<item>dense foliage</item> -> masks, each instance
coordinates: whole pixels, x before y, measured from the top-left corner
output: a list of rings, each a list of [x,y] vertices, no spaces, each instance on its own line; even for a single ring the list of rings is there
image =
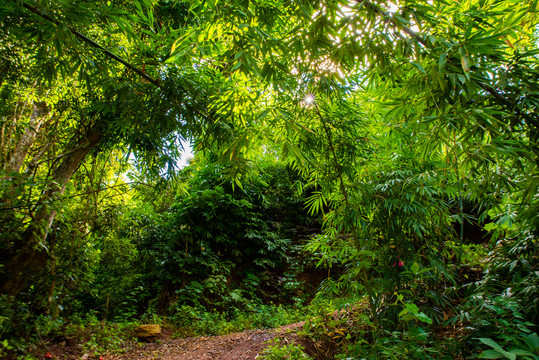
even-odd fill
[[[0,5],[0,90],[0,334],[7,339],[0,346],[0,356],[35,333],[52,336],[68,332],[72,324],[163,318],[181,328],[184,334],[221,332],[214,327],[276,326],[256,315],[320,311],[307,323],[304,336],[318,346],[268,348],[265,358],[304,357],[303,350],[316,359],[538,358],[539,288],[537,241],[539,225],[539,97],[538,2],[530,0],[396,1],[147,0],[78,2],[74,1],[6,1]],[[183,145],[196,153],[188,168],[178,169]],[[189,332],[184,326],[199,322],[199,329]],[[329,316],[338,307],[340,316]]]

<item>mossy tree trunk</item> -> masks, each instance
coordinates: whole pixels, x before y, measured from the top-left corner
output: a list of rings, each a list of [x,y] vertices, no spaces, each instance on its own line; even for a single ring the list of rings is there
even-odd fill
[[[102,135],[98,130],[93,129],[84,137],[76,141],[74,146],[68,151],[59,165],[52,173],[53,182],[48,190],[43,195],[40,200],[40,207],[31,221],[20,237],[14,249],[12,259],[5,265],[0,282],[0,293],[15,295],[24,289],[25,281],[30,274],[39,270],[46,264],[48,257],[47,235],[57,213],[54,203],[63,193],[69,181],[89,152],[100,142]]]

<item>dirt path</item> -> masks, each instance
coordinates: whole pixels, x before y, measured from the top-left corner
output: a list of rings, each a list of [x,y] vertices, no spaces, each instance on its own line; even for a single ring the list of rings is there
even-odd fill
[[[296,323],[276,329],[264,330],[253,330],[221,336],[188,338],[184,339],[172,339],[167,335],[159,343],[150,343],[139,346],[121,355],[107,355],[104,359],[111,360],[184,360],[255,360],[262,350],[268,346],[266,342],[278,336],[285,339],[289,342],[294,341],[297,339],[296,331],[302,327],[304,323]]]

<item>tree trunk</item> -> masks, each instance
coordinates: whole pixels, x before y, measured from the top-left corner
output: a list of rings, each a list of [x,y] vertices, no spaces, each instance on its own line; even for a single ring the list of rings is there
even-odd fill
[[[18,142],[10,158],[7,171],[19,172],[29,151],[32,146],[37,135],[40,127],[43,122],[43,117],[49,113],[45,102],[34,102],[33,110],[30,119],[30,121],[26,130]]]
[[[48,257],[48,249],[46,243],[46,238],[49,230],[56,215],[56,211],[52,204],[54,200],[63,194],[68,182],[85,158],[89,151],[98,144],[102,136],[98,130],[92,130],[85,138],[77,142],[73,149],[66,154],[61,163],[54,171],[52,175],[53,179],[56,185],[44,193],[40,201],[42,205],[41,209],[35,215],[33,220],[26,229],[19,241],[18,252],[6,265],[3,269],[0,281],[0,293],[11,295],[15,295],[23,290],[27,277],[33,273],[41,269],[47,263]]]

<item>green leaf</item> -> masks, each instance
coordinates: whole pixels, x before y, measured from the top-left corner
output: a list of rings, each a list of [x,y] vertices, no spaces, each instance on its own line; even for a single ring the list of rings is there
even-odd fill
[[[412,61],[410,63],[418,69],[424,74],[426,74],[426,72],[422,65],[416,62]]]
[[[497,351],[493,350],[484,350],[478,357],[478,358],[487,359],[497,359],[504,358],[504,355]]]
[[[532,334],[522,336],[522,339],[529,348],[531,350],[539,354],[539,337],[536,333],[532,333]]]
[[[534,354],[528,351],[521,349],[511,349],[509,352],[519,356],[534,356]]]
[[[447,51],[443,53],[440,56],[438,64],[439,66],[439,72],[440,76],[442,74],[445,67],[445,65],[447,61],[448,52]]]
[[[418,263],[416,262],[411,266],[411,270],[414,274],[418,274],[419,270],[420,272],[420,267]]]
[[[416,315],[417,320],[430,324],[432,324],[432,319],[422,312],[421,312]]]
[[[497,350],[503,351],[503,349],[498,343],[493,340],[489,338],[477,338],[480,342]]]
[[[461,47],[460,46],[459,51],[461,58],[461,65],[465,76],[468,81],[470,81],[470,61],[465,47]]]

